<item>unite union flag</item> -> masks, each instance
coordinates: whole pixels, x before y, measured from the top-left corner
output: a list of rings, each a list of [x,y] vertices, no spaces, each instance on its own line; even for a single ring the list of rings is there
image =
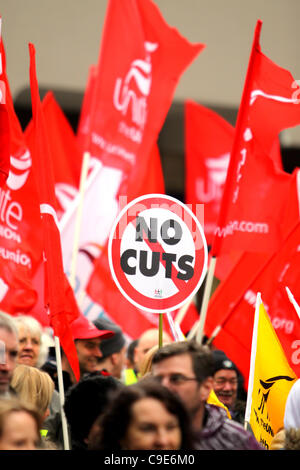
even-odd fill
[[[228,170],[217,227],[212,247],[212,256],[233,251],[265,252],[271,253],[278,248],[287,232],[287,222],[293,218],[295,223],[299,216],[298,209],[289,198],[292,189],[297,183],[296,169],[292,175],[283,172],[272,157],[273,147],[277,142],[279,132],[286,128],[300,124],[300,101],[296,98],[299,88],[290,72],[278,66],[262,53],[259,40],[262,23],[259,19],[257,23],[240,107],[238,113]]]

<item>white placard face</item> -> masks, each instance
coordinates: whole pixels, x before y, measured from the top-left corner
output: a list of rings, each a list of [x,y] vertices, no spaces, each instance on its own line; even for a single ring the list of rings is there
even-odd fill
[[[207,267],[207,246],[201,225],[189,208],[175,199],[162,195],[147,195],[133,201],[124,208],[117,218],[110,236],[109,245],[109,259],[111,271],[115,281],[121,291],[131,303],[145,310],[159,312],[164,312],[176,309],[198,290],[205,276]]]

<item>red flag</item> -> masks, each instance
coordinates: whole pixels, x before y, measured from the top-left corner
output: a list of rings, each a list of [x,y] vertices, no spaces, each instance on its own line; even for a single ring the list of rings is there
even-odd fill
[[[236,129],[221,207],[218,225],[212,249],[213,256],[217,256],[221,253],[229,252],[233,249],[244,251],[262,251],[271,253],[278,248],[285,235],[284,222],[289,202],[287,195],[291,186],[295,184],[295,177],[281,171],[270,157],[271,150],[279,132],[283,129],[300,123],[300,103],[291,96],[296,92],[292,86],[296,83],[290,73],[269,60],[261,51],[259,41],[261,21],[257,22],[243,94],[237,120]]]
[[[45,96],[42,102],[42,108],[47,130],[50,152],[53,157],[53,171],[55,183],[55,193],[57,201],[57,215],[59,220],[72,200],[74,199],[78,192],[81,171],[82,157],[79,151],[76,137],[62,110],[56,100],[52,92],[48,92]],[[33,123],[31,120],[25,131],[25,137],[30,149],[34,149],[35,136]]]
[[[150,156],[147,158],[140,158],[137,162],[138,167],[137,172],[140,176],[138,180],[131,181],[130,185],[126,174],[123,175],[123,179],[119,191],[119,195],[126,195],[128,202],[135,197],[135,194],[142,194],[150,193],[155,184],[156,190],[159,193],[164,193],[165,191],[164,179],[158,146],[155,143],[150,151]],[[81,110],[77,133],[77,141],[80,151],[83,153],[86,147],[91,130],[91,115],[94,92],[96,86],[97,74],[97,66],[91,66],[90,69],[88,79]]]
[[[137,165],[140,169],[140,178],[136,181],[123,181],[119,190],[119,195],[126,195],[127,204],[128,203],[135,198],[143,194],[149,194],[153,193],[164,194],[165,190],[164,178],[158,145],[155,143],[151,151],[149,160],[146,167],[144,160],[140,160]]]
[[[0,187],[3,186],[8,177],[10,165],[10,130],[6,96],[8,92],[7,89],[5,77],[6,73],[6,68],[4,48],[1,33],[2,19],[0,16],[0,144]]]
[[[81,154],[87,149],[90,133],[91,118],[91,114],[93,99],[93,94],[95,89],[97,76],[97,65],[92,65],[89,69],[89,73],[81,107],[80,115],[79,117],[76,136],[78,147]]]
[[[0,49],[2,65],[2,78],[4,85],[6,105],[0,105],[1,109],[5,107],[9,123],[10,168],[9,176],[0,189],[0,205],[1,209],[0,224],[0,308],[12,314],[20,312],[28,312],[35,306],[37,299],[37,292],[32,283],[32,278],[41,260],[40,217],[36,194],[35,182],[31,170],[31,157],[18,119],[15,112],[5,66],[5,53],[2,41],[0,41]],[[42,325],[50,325],[44,311],[35,315]]]
[[[81,168],[80,168],[82,158],[77,145],[76,137],[70,125],[55,98],[52,92],[48,92],[43,99],[42,104],[42,109],[47,128],[48,141],[52,158],[54,178],[55,180],[55,192],[57,204],[57,216],[59,220],[77,195]],[[37,302],[30,311],[30,314],[36,317],[40,317],[44,312],[44,291],[43,287],[44,279],[44,273],[43,269],[38,268],[33,277],[32,282],[38,296]],[[26,140],[31,152],[35,152],[35,130],[33,122],[31,120],[25,131]],[[50,323],[46,315],[47,325]],[[44,316],[42,323],[45,324]],[[43,262],[41,257],[40,262]],[[38,215],[40,219],[39,210]]]
[[[191,44],[164,21],[158,8],[151,0],[130,0],[126,2],[109,0],[98,63],[91,118],[90,135],[91,140],[89,149],[92,156],[97,156],[106,165],[121,168],[125,176],[136,182],[141,178],[136,165],[140,159],[144,160],[146,169],[152,147],[157,138],[171,103],[175,87],[183,71],[205,46],[201,44]]]
[[[189,99],[185,104],[185,153],[186,175],[185,183],[186,203],[190,204],[192,209],[197,204],[204,204],[204,231],[208,245],[212,244],[220,209],[234,135],[234,127],[215,112]],[[242,252],[232,251],[218,256],[214,275],[220,280],[224,280],[230,271],[241,256]],[[282,170],[282,163],[279,140],[276,139],[272,151],[272,157],[277,167]]]
[[[215,112],[190,100],[185,102],[185,165],[186,169],[185,180],[185,198],[187,204],[204,204],[204,231],[208,245],[211,245],[216,227],[227,171],[234,134],[234,127]]]
[[[236,364],[242,372],[247,383],[249,372],[251,344],[256,296],[260,291],[264,298],[264,303],[290,365],[299,377],[300,371],[300,322],[295,310],[288,298],[285,287],[289,287],[296,299],[300,300],[300,242],[300,222],[290,232],[280,249],[272,255],[245,253],[239,262],[226,280],[222,282],[214,293],[209,304],[205,328],[205,333],[210,337],[218,325],[222,327],[214,342],[215,347],[223,349]]]
[[[56,202],[54,188],[54,181],[50,149],[47,138],[47,131],[43,115],[39,94],[35,63],[35,49],[33,44],[29,44],[30,60],[30,82],[32,102],[32,112],[35,131],[36,145],[35,151],[33,154],[33,166],[36,176],[42,222],[43,228],[45,279],[45,304],[49,309],[50,323],[53,328],[55,336],[59,337],[62,346],[71,366],[76,378],[79,379],[80,374],[77,354],[70,327],[70,323],[79,316],[79,311],[72,290],[69,285],[63,269],[63,265],[59,230],[55,207]]]

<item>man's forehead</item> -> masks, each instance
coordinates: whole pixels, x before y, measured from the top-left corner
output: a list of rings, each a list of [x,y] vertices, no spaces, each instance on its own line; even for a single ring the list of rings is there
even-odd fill
[[[95,338],[79,339],[77,339],[77,341],[82,343],[83,344],[100,344],[101,342],[101,338],[99,337]]]
[[[178,354],[162,360],[152,365],[153,372],[160,371],[168,372],[172,373],[192,371],[192,360],[190,354]]]
[[[18,343],[18,339],[17,335],[13,332],[5,328],[0,327],[0,340],[4,342],[5,344],[7,343],[11,344],[16,343]]]
[[[217,371],[216,371],[214,375],[216,377],[235,377],[237,376],[237,372],[233,369],[221,369]]]

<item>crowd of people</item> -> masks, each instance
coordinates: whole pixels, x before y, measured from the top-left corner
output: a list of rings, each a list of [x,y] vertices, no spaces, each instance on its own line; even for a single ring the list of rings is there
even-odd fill
[[[165,331],[159,347],[159,333],[157,329],[146,330],[140,337],[129,342],[120,327],[102,316],[92,323],[84,315],[74,321],[71,326],[80,368],[80,378],[77,382],[63,350],[61,362],[63,381],[63,391],[59,389],[58,374],[53,340],[36,319],[26,315],[12,316],[0,311],[0,450],[62,450],[66,449],[63,425],[65,419],[70,450],[86,451],[155,450],[265,450],[255,438],[251,430],[244,427],[246,393],[242,377],[237,367],[224,352],[191,340],[174,341]],[[300,382],[296,382],[287,401],[284,426],[275,436],[271,449],[299,449],[300,425],[299,399]]]

